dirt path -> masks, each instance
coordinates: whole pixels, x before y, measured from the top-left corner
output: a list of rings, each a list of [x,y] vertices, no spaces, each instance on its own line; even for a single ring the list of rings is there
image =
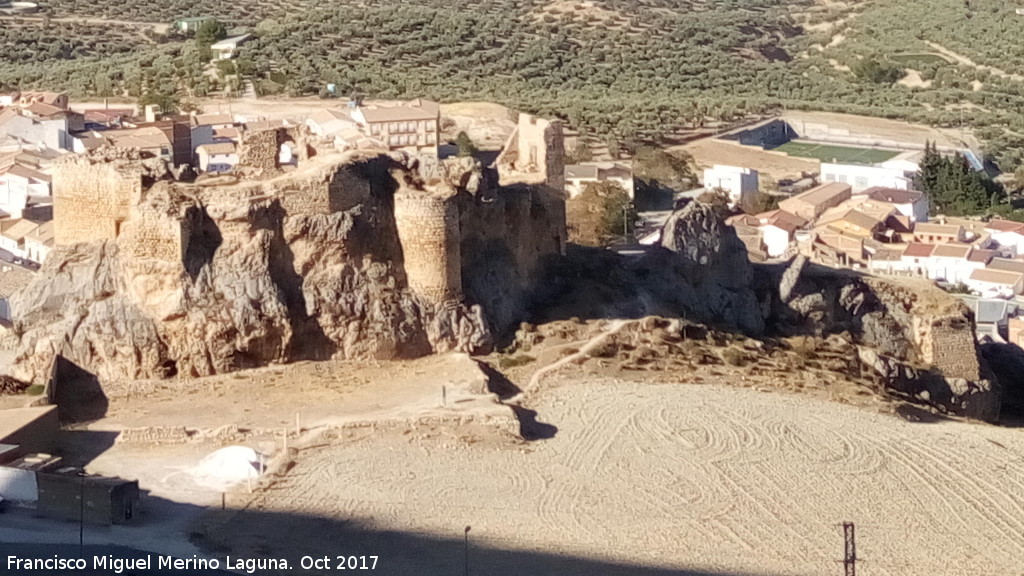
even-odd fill
[[[476,440],[464,429],[463,438],[376,434],[318,449],[303,456],[294,470],[249,512],[226,524],[217,537],[246,551],[257,543],[279,553],[329,549],[332,542],[344,541],[353,554],[379,554],[388,561],[387,573],[399,576],[447,574],[455,570],[442,540],[461,538],[463,526],[471,525],[475,570],[512,575],[582,574],[573,557],[632,566],[591,572],[614,576],[638,573],[636,566],[674,570],[692,569],[734,574],[814,575],[832,573],[843,541],[836,522],[857,522],[859,556],[870,561],[872,575],[1016,573],[1024,562],[1024,478],[1019,465],[1024,454],[1024,438],[1018,431],[940,421],[920,425],[863,409],[792,395],[766,394],[720,386],[634,384],[611,379],[561,379],[534,399],[538,418],[558,428],[553,438],[527,445],[503,445]],[[554,559],[512,563],[491,550],[530,551]],[[421,538],[434,544],[411,548],[409,538]]]
[[[925,41],[930,47],[948,57],[953,59],[959,63],[968,66],[981,70],[985,70],[1000,78],[1007,78],[1016,81],[1024,81],[1024,76],[1017,74],[1010,74],[998,68],[986,65],[981,65],[976,63],[967,57],[952,51],[939,44],[929,41]]]

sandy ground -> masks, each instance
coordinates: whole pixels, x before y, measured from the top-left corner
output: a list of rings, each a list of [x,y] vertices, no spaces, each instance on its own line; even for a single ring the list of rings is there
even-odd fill
[[[906,75],[896,83],[912,88],[929,88],[932,84],[931,80],[924,81],[919,71],[911,69],[906,69]]]
[[[447,575],[460,566],[463,526],[472,525],[473,566],[481,574],[636,574],[639,568],[724,571],[728,573],[815,575],[835,573],[843,547],[839,521],[856,521],[862,569],[877,575],[934,574],[1019,574],[1024,561],[1024,439],[1018,431],[939,420],[915,424],[875,411],[810,398],[711,385],[636,383],[612,379],[558,378],[531,400],[537,419],[557,428],[551,438],[530,443],[510,443],[465,429],[458,433],[430,430],[345,437],[301,454],[295,468],[246,512],[232,516],[216,532],[217,542],[242,550],[300,554],[335,550],[342,540],[349,554],[378,554],[390,575]],[[589,562],[608,563],[597,570]]]
[[[818,172],[821,164],[817,161],[786,156],[711,138],[707,138],[669,149],[671,150],[682,150],[691,154],[700,169],[709,168],[716,164],[720,164],[752,168],[777,180],[787,178],[799,178],[802,172]]]
[[[205,430],[231,425],[246,429],[267,430],[294,429],[297,414],[302,428],[343,425],[366,421],[405,420],[412,418],[467,414],[506,416],[506,409],[494,408],[496,399],[486,393],[486,383],[477,363],[464,354],[450,354],[403,362],[304,362],[191,380],[167,381],[140,381],[106,389],[111,401],[105,418],[88,426],[90,430],[120,430],[139,427],[176,426]]]

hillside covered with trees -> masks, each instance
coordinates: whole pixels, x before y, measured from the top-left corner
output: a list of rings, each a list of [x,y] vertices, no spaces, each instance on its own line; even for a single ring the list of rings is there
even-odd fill
[[[532,112],[562,116],[577,128],[619,144],[676,142],[700,128],[712,128],[786,108],[813,109],[898,118],[950,127],[973,125],[1008,172],[1024,162],[1024,50],[1016,34],[1024,18],[1015,14],[1015,5],[1001,0],[649,0],[475,0],[459,3],[436,0],[298,1],[286,4],[248,0],[173,0],[156,4],[134,0],[97,0],[88,4],[88,17],[169,23],[183,16],[214,15],[230,27],[245,27],[257,36],[242,49],[236,69],[263,94],[315,95],[333,83],[340,94],[387,98],[428,97],[444,101],[489,100]],[[202,72],[205,53],[195,40],[172,33],[120,34],[104,47],[95,39],[108,37],[82,26],[43,33],[38,25],[5,28],[3,40],[18,51],[0,71],[0,84],[7,86],[65,88],[77,96],[140,95],[157,90],[176,89],[183,97],[202,96],[222,88]],[[53,0],[47,4],[53,18],[81,15],[86,7],[76,0]],[[132,52],[122,49],[126,38],[137,43]]]

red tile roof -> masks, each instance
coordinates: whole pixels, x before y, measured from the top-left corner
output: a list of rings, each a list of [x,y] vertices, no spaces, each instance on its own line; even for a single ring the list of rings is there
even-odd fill
[[[936,246],[932,244],[915,243],[910,243],[904,251],[904,256],[913,257],[930,257]]]

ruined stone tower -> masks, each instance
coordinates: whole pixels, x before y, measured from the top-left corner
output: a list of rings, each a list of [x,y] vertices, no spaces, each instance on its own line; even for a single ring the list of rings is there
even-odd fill
[[[395,195],[394,216],[403,253],[405,270],[409,288],[436,303],[462,299],[462,279],[458,207],[453,198],[433,195],[422,192],[402,190]]]

